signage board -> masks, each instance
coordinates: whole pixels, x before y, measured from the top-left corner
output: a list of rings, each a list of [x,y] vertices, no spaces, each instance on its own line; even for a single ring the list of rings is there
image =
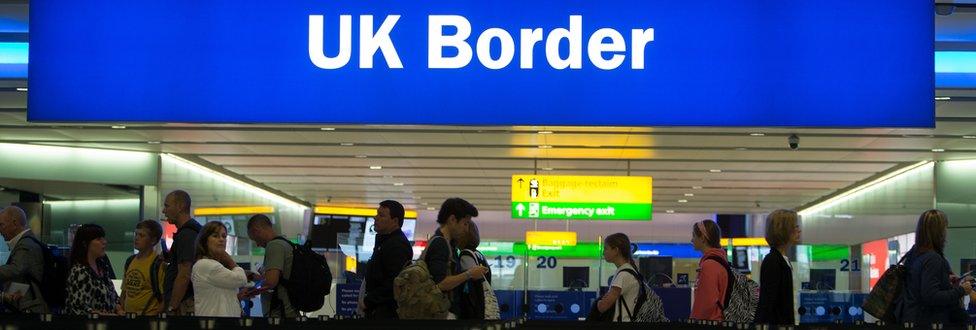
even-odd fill
[[[28,116],[29,121],[351,124],[677,126],[934,127],[934,18],[931,1],[877,2],[840,0],[801,1],[723,0],[700,4],[663,0],[476,1],[472,0],[390,1],[376,0],[272,1],[256,0],[84,1],[37,0],[30,3],[30,30]]]
[[[554,246],[577,246],[577,232],[556,232],[534,231],[526,231],[526,244],[529,245]]]
[[[652,215],[652,177],[594,176],[517,175],[512,175],[512,217],[516,219],[562,219],[585,220],[650,220]]]

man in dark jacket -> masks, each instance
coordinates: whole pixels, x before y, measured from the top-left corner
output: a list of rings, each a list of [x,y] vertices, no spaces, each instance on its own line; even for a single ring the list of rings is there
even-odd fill
[[[397,319],[397,305],[393,295],[394,280],[399,273],[413,259],[413,249],[401,229],[404,219],[405,212],[402,205],[396,201],[388,200],[380,203],[374,223],[374,229],[377,234],[373,254],[366,267],[364,302],[364,311],[367,319]]]
[[[0,211],[0,232],[11,249],[11,253],[6,264],[0,266],[0,280],[3,284],[5,289],[12,283],[26,284],[29,288],[23,295],[15,294],[13,300],[5,293],[4,301],[10,308],[19,312],[42,313],[49,313],[49,308],[41,293],[40,288],[44,267],[44,254],[42,246],[38,242],[28,226],[28,222],[25,212],[17,206],[11,206]]]

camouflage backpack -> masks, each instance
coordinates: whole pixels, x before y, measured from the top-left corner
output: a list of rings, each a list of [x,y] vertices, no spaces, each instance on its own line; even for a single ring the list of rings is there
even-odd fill
[[[447,319],[451,303],[447,293],[441,291],[438,287],[429,271],[426,259],[427,250],[425,249],[418,260],[404,268],[394,280],[394,296],[398,306],[397,313],[400,319]],[[439,238],[444,239],[440,236],[435,236],[430,243]],[[447,245],[449,252],[453,252],[448,241]],[[428,249],[433,245],[429,244]]]

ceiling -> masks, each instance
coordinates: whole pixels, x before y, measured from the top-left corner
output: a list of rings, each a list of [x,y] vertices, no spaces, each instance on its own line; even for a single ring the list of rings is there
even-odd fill
[[[510,175],[523,173],[609,175],[648,175],[654,178],[654,202],[656,210],[673,210],[678,213],[761,213],[778,208],[796,208],[894,168],[922,160],[976,158],[976,139],[965,138],[976,135],[976,101],[937,101],[937,129],[841,129],[723,128],[509,127],[442,127],[354,126],[322,127],[267,125],[152,125],[126,124],[124,129],[103,124],[69,125],[26,123],[24,109],[0,111],[0,142],[31,143],[173,153],[193,156],[313,204],[337,204],[370,207],[385,199],[397,199],[415,210],[438,206],[445,198],[457,196],[468,199],[485,210],[506,210],[510,205]],[[801,137],[799,150],[789,150],[786,137],[795,132]],[[3,92],[2,100],[23,99],[23,93]],[[967,96],[968,91],[939,91],[944,95]]]
[[[510,206],[509,181],[512,174],[648,175],[653,177],[655,211],[672,210],[677,213],[763,213],[778,208],[798,208],[896,168],[923,160],[976,158],[976,92],[968,90],[939,90],[936,95],[953,97],[951,101],[936,101],[936,129],[826,129],[647,127],[565,127],[341,126],[148,124],[123,123],[79,124],[27,123],[26,118],[26,93],[13,90],[26,85],[24,81],[0,81],[0,142],[27,143],[162,152],[191,156],[315,205],[374,206],[383,199],[397,199],[412,209],[436,208],[446,197],[464,197],[484,210],[507,210]],[[937,40],[953,47],[976,41],[976,13],[961,9],[951,16],[937,16]],[[794,132],[801,137],[799,150],[788,149],[787,137]]]

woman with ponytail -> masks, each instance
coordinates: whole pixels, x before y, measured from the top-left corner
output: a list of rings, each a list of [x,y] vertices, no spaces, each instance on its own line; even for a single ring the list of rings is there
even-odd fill
[[[729,268],[726,251],[722,249],[720,244],[721,230],[713,220],[705,220],[696,223],[693,227],[692,243],[695,249],[702,252],[703,256],[700,260],[697,279],[695,285],[693,305],[690,317],[697,320],[724,321],[723,314],[726,292],[729,286]]]
[[[637,268],[632,256],[631,243],[627,235],[620,233],[609,235],[605,240],[604,251],[604,259],[608,262],[613,263],[617,268],[611,284],[610,290],[597,302],[597,310],[602,313],[614,308],[613,322],[630,322],[632,314],[636,314],[635,307],[640,290],[641,283],[637,276]]]

